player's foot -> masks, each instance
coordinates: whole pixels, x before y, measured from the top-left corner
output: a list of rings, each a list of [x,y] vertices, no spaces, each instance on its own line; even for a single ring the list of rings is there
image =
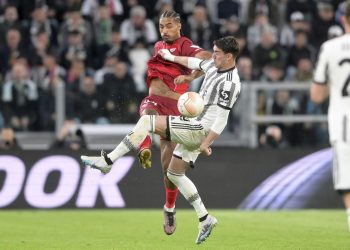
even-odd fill
[[[100,170],[101,172],[105,174],[109,173],[112,167],[113,163],[108,157],[106,152],[102,150],[101,151],[101,156],[88,156],[82,155],[81,158],[82,162],[86,165],[91,167],[92,168]]]
[[[213,229],[218,223],[217,219],[214,217],[210,215],[208,215],[205,221],[199,223],[199,232],[196,240],[196,244],[200,244],[206,240],[210,235]]]
[[[163,223],[164,232],[168,235],[169,235],[173,234],[176,228],[176,212],[169,212],[165,210],[164,211],[164,225]]]
[[[149,148],[144,148],[139,151],[138,156],[139,161],[143,168],[150,168],[151,166],[151,154],[152,156],[151,149]]]

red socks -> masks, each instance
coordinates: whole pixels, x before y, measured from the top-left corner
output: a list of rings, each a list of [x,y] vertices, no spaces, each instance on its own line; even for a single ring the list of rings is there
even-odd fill
[[[176,189],[169,189],[167,186],[166,189],[166,202],[165,206],[168,208],[174,208],[178,192],[178,191],[177,187]]]
[[[148,135],[147,135],[143,142],[140,144],[139,151],[141,151],[146,148],[149,149],[151,149],[152,141],[151,137]]]

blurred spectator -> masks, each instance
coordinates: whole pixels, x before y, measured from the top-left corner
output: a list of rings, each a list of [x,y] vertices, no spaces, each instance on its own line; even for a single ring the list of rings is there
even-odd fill
[[[239,45],[240,49],[240,50],[239,54],[236,60],[240,58],[241,57],[251,57],[251,52],[248,48],[246,33],[240,32],[239,32],[234,35]]]
[[[317,17],[312,20],[312,30],[311,43],[315,48],[319,48],[323,42],[325,42],[328,38],[328,31],[330,27],[337,24],[334,18],[334,12],[333,7],[331,3],[322,2],[318,2],[317,5],[317,13],[318,13]]]
[[[0,44],[5,44],[6,40],[6,35],[9,30],[12,29],[22,30],[22,27],[20,22],[18,19],[18,14],[16,6],[12,5],[6,5],[6,6],[4,10],[4,14],[3,19],[0,23]]]
[[[249,51],[253,51],[258,44],[260,43],[263,30],[270,30],[276,38],[277,36],[277,28],[268,23],[270,22],[269,21],[268,17],[264,14],[257,14],[255,18],[254,24],[252,24],[248,26],[247,35],[247,42]]]
[[[219,33],[221,37],[225,36],[229,36],[231,35],[236,37],[237,39],[237,36],[246,36],[247,29],[246,28],[244,25],[240,24],[239,19],[237,16],[231,16],[223,21],[221,26],[219,30]]]
[[[282,28],[280,36],[280,44],[285,47],[289,48],[295,44],[295,37],[297,33],[303,31],[308,37],[310,33],[310,22],[306,20],[304,14],[301,12],[293,12],[291,15],[289,25],[286,25]]]
[[[63,148],[67,148],[73,150],[87,149],[85,136],[82,130],[79,128],[74,120],[66,120],[63,125],[62,127],[57,134],[55,139],[51,145],[50,148],[57,149]]]
[[[46,55],[51,53],[55,53],[56,52],[56,48],[51,45],[49,39],[48,34],[44,31],[42,31],[37,34],[36,35],[35,41],[34,43],[29,49],[28,55],[29,63],[32,66],[39,66],[43,65],[43,60]]]
[[[16,29],[9,29],[6,35],[6,44],[2,45],[0,49],[0,71],[3,76],[5,76],[7,71],[10,70],[16,61],[16,59],[20,57],[21,56],[26,56],[26,54],[25,50],[22,46],[21,41],[21,32]]]
[[[260,80],[270,82],[281,82],[284,80],[285,74],[284,65],[282,61],[273,61],[269,63],[263,68],[263,73],[261,77],[260,76]]]
[[[257,15],[263,15],[267,16],[271,24],[276,27],[278,26],[278,21],[279,17],[278,6],[276,1],[272,0],[251,0],[248,9],[249,23],[253,23]]]
[[[114,71],[115,66],[118,61],[118,58],[114,56],[107,56],[104,61],[104,63],[103,67],[97,70],[94,75],[94,80],[96,85],[100,85],[103,83],[104,79],[104,77],[106,74],[113,73]]]
[[[267,126],[264,133],[260,134],[259,138],[259,142],[260,146],[270,148],[284,148],[288,146],[288,144],[285,139],[283,134],[281,128],[275,125],[270,125],[268,126]]]
[[[93,77],[89,76],[85,76],[83,80],[81,90],[76,98],[76,104],[75,117],[82,123],[96,123],[100,124],[103,123],[107,123],[107,118],[103,118],[104,105],[105,101],[103,97],[97,90]]]
[[[96,64],[97,62],[97,68],[99,68],[103,66],[104,60],[105,58],[110,57],[115,57],[122,61],[127,62],[129,62],[129,59],[128,54],[126,48],[122,46],[121,33],[117,30],[113,30],[111,36],[111,38],[108,44],[104,44],[97,47],[97,52],[98,58]]]
[[[318,1],[310,0],[288,0],[286,14],[287,22],[291,21],[290,20],[291,14],[297,11],[302,13],[305,16],[306,20],[310,21],[314,19],[316,16],[316,2]]]
[[[101,86],[101,93],[107,100],[105,108],[107,113],[106,117],[113,123],[126,123],[135,122],[138,116],[138,110],[139,100],[137,100],[136,89],[135,83],[132,78],[128,73],[126,64],[122,62],[118,62],[115,67],[114,73],[105,75],[103,84]]]
[[[109,14],[114,20],[115,21],[119,23],[121,20],[124,13],[124,9],[122,4],[120,0],[98,0],[100,1],[92,0],[84,0],[82,4],[81,11],[82,15],[90,20],[94,20],[97,18],[96,15],[98,12],[99,5],[103,5],[106,6]]]
[[[261,76],[263,68],[269,64],[276,61],[284,61],[285,57],[284,52],[281,46],[277,42],[275,33],[275,29],[264,28],[262,32],[260,44],[259,42],[258,46],[254,49],[252,58],[254,65],[254,70],[253,74],[257,79]]]
[[[253,80],[253,73],[252,62],[251,58],[247,57],[240,57],[237,62],[237,68],[240,78],[241,81],[243,82],[248,81],[248,82]]]
[[[185,33],[189,34],[189,36],[193,42],[195,44],[203,48],[208,50],[212,49],[212,43],[213,39],[215,36],[214,27],[211,23],[208,16],[207,11],[205,7],[200,5],[195,6],[195,7],[192,15],[188,17],[188,32],[184,31]]]
[[[25,24],[26,34],[25,32],[26,37],[30,38],[30,40],[24,42],[31,42],[34,46],[36,43],[37,35],[42,32],[46,33],[49,39],[49,44],[56,45],[57,45],[57,40],[58,24],[56,20],[54,19],[49,19],[48,14],[48,6],[44,4],[45,3],[39,1],[36,5],[34,10],[32,13],[32,18],[30,21],[26,21]]]
[[[153,43],[157,41],[158,37],[157,31],[155,25],[151,20],[146,18],[146,12],[144,7],[140,6],[134,6],[130,11],[130,18],[123,21],[121,25],[121,38],[123,43],[129,48],[133,47],[138,39],[143,39],[147,42],[147,47],[152,45]]]
[[[305,58],[300,58],[297,63],[297,66],[295,74],[292,80],[296,81],[301,82],[311,81],[313,77],[313,69],[311,60],[307,57]]]
[[[84,62],[85,64],[90,66],[92,64],[91,61],[91,56],[88,49],[84,44],[83,39],[83,37],[79,30],[71,30],[70,32],[69,30],[68,40],[68,44],[63,49],[60,54],[60,65],[67,69],[71,66],[71,63],[75,60],[85,61]]]
[[[217,4],[218,16],[219,22],[222,23],[223,23],[228,19],[233,16],[237,17],[237,19],[240,15],[241,4],[239,0],[219,0]]]
[[[147,50],[145,42],[142,40],[138,40],[136,43],[135,47],[131,49],[129,53],[129,57],[131,64],[132,75],[134,80],[136,84],[136,88],[137,92],[141,95],[143,94],[143,95],[147,93],[146,82],[147,63],[148,61],[151,57],[149,50]]]
[[[84,45],[89,49],[91,45],[93,40],[93,30],[90,23],[82,18],[82,16],[80,12],[80,8],[74,7],[67,12],[67,17],[65,21],[61,26],[60,28],[58,40],[61,47],[61,48],[67,46],[67,41],[69,40],[68,36],[73,32],[77,32],[81,34]]]
[[[28,130],[37,120],[37,110],[38,92],[36,84],[28,78],[28,70],[23,64],[17,63],[12,67],[12,79],[3,85],[3,91],[2,95],[3,107],[4,116],[6,125],[11,127],[17,131],[20,130]]]
[[[8,128],[4,128],[1,130],[0,143],[0,150],[7,150],[20,149],[16,138],[13,129],[6,127]]]
[[[295,71],[298,63],[301,58],[307,58],[313,63],[315,60],[316,50],[308,43],[308,39],[307,34],[303,31],[297,31],[295,37],[295,44],[289,49],[288,54],[287,65],[288,63],[287,72],[288,78],[289,78],[295,74]]]
[[[343,30],[340,26],[336,25],[331,25],[333,26],[329,27],[327,35],[327,38],[330,39],[343,35],[344,31]]]
[[[96,37],[95,41],[97,46],[100,46],[109,43],[110,40],[113,27],[113,21],[111,18],[109,10],[107,6],[101,5],[98,9],[98,14],[94,22],[94,26],[95,36]]]

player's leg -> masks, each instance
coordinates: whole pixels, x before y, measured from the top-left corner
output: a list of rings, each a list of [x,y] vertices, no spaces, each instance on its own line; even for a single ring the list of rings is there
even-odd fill
[[[148,134],[141,144],[140,144],[137,156],[138,156],[139,161],[143,168],[150,168],[151,166],[151,159],[152,153],[151,149],[152,143],[152,138],[150,134]],[[150,108],[146,108],[142,110],[141,115],[158,115],[158,113],[154,108],[153,110],[149,104],[146,105]]]
[[[342,195],[343,200],[346,210],[347,214],[348,226],[350,232],[350,191],[346,191],[346,192],[344,191]]]
[[[341,141],[339,142],[333,143],[333,177],[335,190],[338,190],[342,197],[347,214],[347,218],[349,230],[350,230],[350,163],[350,145],[345,143]]]
[[[107,154],[102,151],[100,156],[80,156],[83,163],[91,167],[99,170],[104,173],[108,173],[111,169],[114,162],[119,158],[127,153],[133,149],[137,149],[142,142],[150,132],[155,133],[161,136],[166,136],[166,116],[160,116],[146,115],[141,117],[133,129],[122,141],[113,151]]]
[[[185,174],[190,164],[186,162],[174,156],[173,156],[169,167],[167,175],[170,180],[176,185],[181,193],[185,198],[194,208],[197,214],[199,221],[199,232],[196,240],[196,244],[200,244],[208,238],[210,234],[213,229],[217,224],[216,218],[208,214],[208,212],[203,203],[196,187],[194,184]]]
[[[176,219],[175,204],[178,192],[177,187],[169,180],[167,176],[167,172],[172,156],[176,143],[171,142],[161,138],[160,144],[161,154],[161,162],[164,175],[164,181],[166,196],[166,201],[164,207],[164,222],[163,224],[164,232],[169,235],[173,234],[176,228]]]

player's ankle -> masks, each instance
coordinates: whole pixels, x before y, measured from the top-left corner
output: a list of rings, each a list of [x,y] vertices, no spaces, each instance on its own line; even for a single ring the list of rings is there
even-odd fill
[[[167,207],[167,205],[164,205],[164,210],[167,212],[171,212],[171,213],[175,211],[175,205],[172,207]]]

